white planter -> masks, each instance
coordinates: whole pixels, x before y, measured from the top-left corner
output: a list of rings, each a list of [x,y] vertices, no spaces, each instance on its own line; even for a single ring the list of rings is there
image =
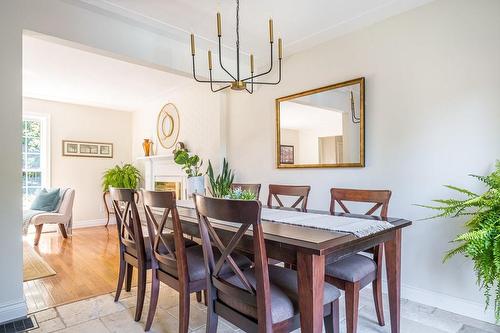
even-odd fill
[[[197,176],[195,177],[189,177],[187,180],[187,197],[191,197],[193,193],[205,194],[205,189],[204,176]]]

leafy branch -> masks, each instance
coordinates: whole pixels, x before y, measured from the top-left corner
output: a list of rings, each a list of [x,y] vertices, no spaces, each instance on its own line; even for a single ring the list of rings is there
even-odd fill
[[[418,205],[427,208],[435,210],[439,213],[432,217],[451,217],[468,216],[469,220],[464,224],[468,231],[457,236],[452,242],[457,243],[457,247],[447,252],[443,262],[458,254],[462,254],[473,261],[478,284],[483,291],[486,299],[486,309],[490,304],[491,300],[494,296],[494,309],[496,320],[500,322],[500,162],[497,162],[495,171],[487,176],[469,175],[484,183],[487,187],[487,191],[480,195],[466,189],[448,185],[446,187],[464,196],[463,200],[453,199],[445,199],[433,200],[437,205]]]

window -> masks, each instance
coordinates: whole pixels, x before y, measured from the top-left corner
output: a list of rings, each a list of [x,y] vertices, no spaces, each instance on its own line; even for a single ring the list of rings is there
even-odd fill
[[[50,186],[49,180],[48,129],[48,118],[43,116],[25,115],[23,119],[22,155],[23,159],[22,173],[23,183],[23,205],[26,209],[31,204],[36,194],[41,188]]]

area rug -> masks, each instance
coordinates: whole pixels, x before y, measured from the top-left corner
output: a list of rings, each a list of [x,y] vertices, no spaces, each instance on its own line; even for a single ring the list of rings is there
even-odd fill
[[[56,275],[56,273],[30,245],[23,242],[23,266],[24,282],[29,281],[46,277]]]

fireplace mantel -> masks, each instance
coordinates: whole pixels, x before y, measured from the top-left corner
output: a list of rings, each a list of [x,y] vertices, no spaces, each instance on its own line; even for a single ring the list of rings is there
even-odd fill
[[[137,160],[144,163],[144,174],[145,190],[155,190],[155,182],[181,182],[181,201],[187,197],[186,189],[187,187],[187,176],[183,171],[180,166],[175,163],[173,155],[154,155],[156,156],[142,157],[137,158]]]

